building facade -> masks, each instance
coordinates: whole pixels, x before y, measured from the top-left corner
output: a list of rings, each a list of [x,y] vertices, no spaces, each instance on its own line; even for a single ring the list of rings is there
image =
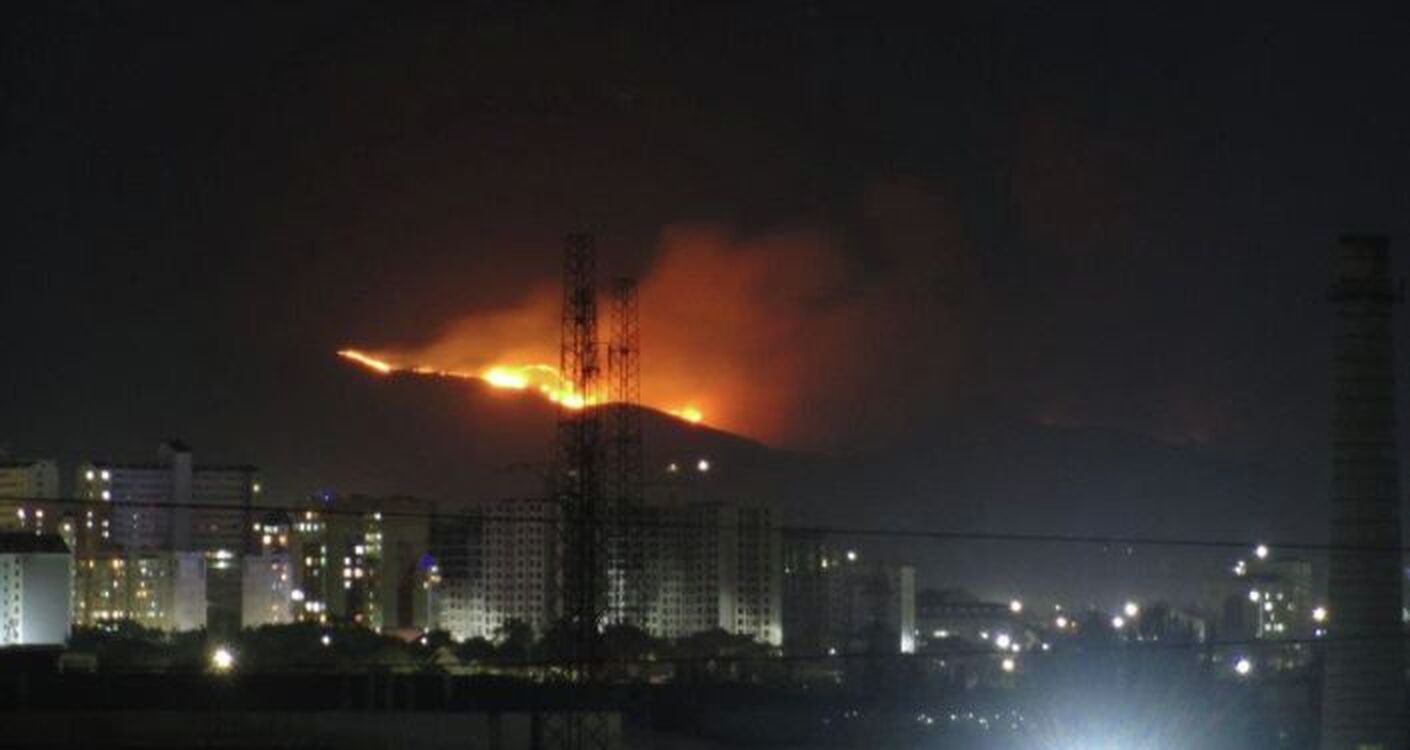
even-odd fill
[[[58,535],[15,532],[2,532],[0,536],[0,646],[62,645],[67,641],[70,631],[70,614],[72,606],[72,553]]]
[[[917,629],[914,567],[864,559],[854,550],[843,550],[829,544],[822,536],[814,534],[794,534],[785,542],[783,623],[786,651],[797,654],[860,653],[910,653],[915,652]]]

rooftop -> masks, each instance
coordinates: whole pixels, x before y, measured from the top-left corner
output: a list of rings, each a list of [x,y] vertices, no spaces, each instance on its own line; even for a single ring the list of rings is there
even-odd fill
[[[67,554],[70,550],[60,536],[53,534],[38,534],[18,532],[0,532],[0,554],[48,553]]]

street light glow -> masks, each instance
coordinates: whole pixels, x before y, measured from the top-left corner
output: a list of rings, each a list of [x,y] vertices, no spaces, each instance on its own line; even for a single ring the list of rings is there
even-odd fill
[[[214,671],[223,673],[228,672],[234,667],[235,659],[233,652],[225,646],[219,646],[213,652],[211,656],[211,666]]]
[[[1017,599],[1010,600],[1009,607],[1010,611],[1015,614],[1021,613],[1023,609],[1023,605],[1021,601]]]
[[[1133,601],[1128,601],[1124,604],[1123,611],[1127,618],[1134,618],[1138,616],[1140,609],[1137,603]]]
[[[1251,673],[1253,666],[1251,661],[1246,657],[1240,657],[1234,664],[1234,671],[1241,676],[1246,676]]]
[[[1255,549],[1255,556],[1261,560],[1265,560],[1268,558],[1270,551],[1267,545],[1263,544],[1258,544]]]

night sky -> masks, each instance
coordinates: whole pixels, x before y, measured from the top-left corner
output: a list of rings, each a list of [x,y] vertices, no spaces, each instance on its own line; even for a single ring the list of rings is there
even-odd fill
[[[796,460],[827,462],[828,482],[790,489],[793,521],[1317,540],[1325,519],[1329,359],[1328,258],[1341,231],[1389,233],[1403,273],[1410,232],[1410,15],[1350,8],[1189,4],[1165,13],[1118,3],[969,3],[947,10],[863,10],[829,1],[668,10],[654,3],[584,4],[580,11],[470,3],[412,15],[368,3],[280,4],[267,8],[87,2],[4,10],[0,229],[7,252],[0,284],[4,331],[0,440],[14,455],[149,457],[159,439],[182,435],[208,460],[251,461],[266,468],[274,492],[290,498],[317,486],[462,496],[491,491],[493,466],[540,458],[548,421],[494,405],[447,414],[334,358],[341,346],[423,352],[557,284],[561,235],[580,228],[597,232],[603,269],[661,280],[645,305],[644,374],[679,372],[704,368],[735,430]],[[438,456],[453,460],[460,446],[436,446],[420,464],[378,467],[377,424],[415,436],[417,414],[440,420],[423,438],[457,434],[445,420],[480,420],[455,482],[436,482]],[[918,553],[933,570],[992,568],[929,550]],[[1021,571],[974,584],[1000,593]]]

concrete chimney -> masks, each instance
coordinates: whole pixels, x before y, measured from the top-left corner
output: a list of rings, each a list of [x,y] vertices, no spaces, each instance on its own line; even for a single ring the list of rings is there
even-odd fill
[[[1334,277],[1329,296],[1334,308],[1332,467],[1327,635],[1325,644],[1321,742],[1323,750],[1402,750],[1406,747],[1404,647],[1402,626],[1400,500],[1395,433],[1395,388],[1391,309],[1401,297],[1389,273],[1388,240],[1380,236],[1348,235],[1342,237],[1334,262]]]

